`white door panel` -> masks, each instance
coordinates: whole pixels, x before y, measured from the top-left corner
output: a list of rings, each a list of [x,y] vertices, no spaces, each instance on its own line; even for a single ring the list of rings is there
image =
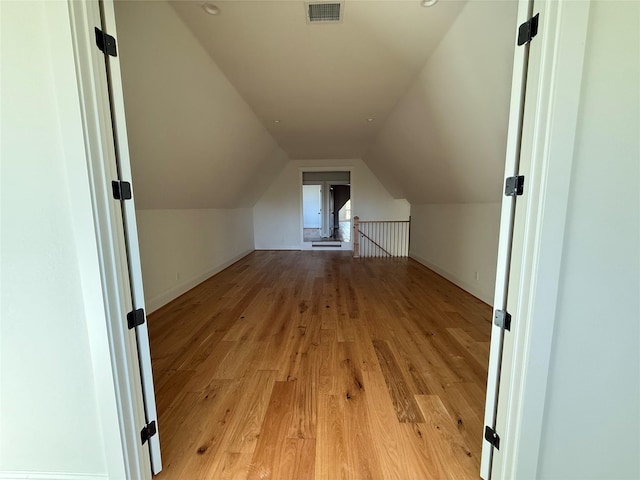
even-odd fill
[[[513,313],[512,305],[508,305],[510,279],[518,275],[518,270],[514,269],[512,259],[519,259],[522,247],[521,242],[513,241],[515,217],[518,212],[516,206],[522,197],[508,196],[504,195],[502,200],[496,280],[494,300],[494,319],[498,310]],[[509,121],[505,165],[505,178],[524,175],[520,157],[528,57],[528,45],[515,47],[512,80]],[[505,375],[510,363],[504,354],[504,343],[510,334],[493,322],[492,326],[484,423],[485,427],[496,429],[499,393],[509,375]],[[482,444],[481,469],[481,477],[487,480],[492,477],[492,460],[499,450],[493,447],[491,443],[485,439]],[[531,16],[533,5],[532,0],[519,0],[517,22],[514,26],[514,42],[517,41],[518,26],[527,21]]]
[[[162,470],[156,404],[147,323],[145,317],[145,322],[135,328],[139,363],[146,420],[147,424],[154,423],[157,432],[148,439],[152,471],[155,475]],[[119,178],[124,181],[131,182],[131,161],[129,153],[120,65],[118,57],[108,57],[109,79],[113,125],[118,164]],[[126,238],[128,263],[133,310],[142,309],[146,314],[135,208],[135,185],[132,185],[133,198],[122,203],[124,225]],[[116,23],[113,0],[104,0],[102,4],[103,24],[107,33],[117,38]]]

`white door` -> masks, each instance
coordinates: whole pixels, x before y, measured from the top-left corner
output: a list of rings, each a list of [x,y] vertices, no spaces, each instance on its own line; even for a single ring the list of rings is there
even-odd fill
[[[303,228],[308,228],[321,229],[321,219],[322,209],[321,204],[322,200],[321,185],[303,185]]]
[[[511,349],[503,349],[510,333],[501,319],[513,313],[515,296],[509,296],[509,286],[514,284],[519,271],[518,263],[522,250],[522,237],[514,239],[514,224],[517,216],[523,213],[516,207],[522,197],[515,195],[509,195],[504,194],[502,202],[496,281],[487,386],[484,423],[485,427],[481,461],[481,477],[487,480],[491,479],[493,456],[500,447],[499,442],[500,432],[497,426],[498,400],[501,388],[508,388],[504,383],[510,376],[502,374],[510,368]],[[529,42],[515,47],[512,80],[509,123],[505,164],[505,188],[508,178],[523,176],[526,182],[528,175],[528,160],[520,158],[529,51]],[[533,0],[519,0],[517,23],[514,27],[514,42],[517,43],[520,26],[529,20],[533,15]]]
[[[135,195],[130,199],[122,202],[122,208],[127,250],[128,264],[133,310],[138,312],[143,322],[135,327],[146,423],[152,435],[146,440],[148,444],[152,470],[155,475],[162,470],[156,405],[146,316],[135,207]],[[118,56],[106,56],[110,90],[113,127],[119,176],[120,180],[131,183],[131,166],[129,154],[120,66]],[[104,31],[117,38],[114,5],[112,0],[103,0],[102,17]],[[132,194],[136,187],[132,184]]]

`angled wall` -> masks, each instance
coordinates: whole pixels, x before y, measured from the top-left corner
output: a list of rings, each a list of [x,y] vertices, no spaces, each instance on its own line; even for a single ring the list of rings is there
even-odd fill
[[[119,57],[121,62],[129,144],[131,156],[146,303],[149,311],[154,310],[253,250],[253,221],[251,208],[288,160],[247,104],[168,3],[154,2],[116,2]]]
[[[232,208],[252,206],[286,161],[286,157],[251,109],[167,2],[126,2],[116,2],[119,53],[122,69],[126,114],[137,206],[142,209]]]
[[[408,91],[401,99],[381,129],[373,145],[364,157],[364,161],[396,197],[406,197],[411,203],[412,225],[411,256],[486,302],[491,304],[494,290],[501,191],[506,144],[511,73],[515,34],[516,2],[475,0],[467,3]]]
[[[474,0],[468,2],[427,62],[413,84],[399,102],[380,130],[375,141],[363,159],[391,193],[398,198],[407,198],[411,204],[458,203],[486,203],[499,201],[506,145],[511,75],[515,42],[517,2],[498,0]]]

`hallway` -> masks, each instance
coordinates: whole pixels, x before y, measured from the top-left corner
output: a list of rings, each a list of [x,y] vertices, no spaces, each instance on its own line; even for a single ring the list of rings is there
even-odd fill
[[[378,478],[383,479],[478,478],[491,311],[488,306],[416,262],[405,259],[378,259],[354,260],[345,252],[256,251],[149,316],[149,323],[164,469],[158,479],[276,479],[281,480]]]

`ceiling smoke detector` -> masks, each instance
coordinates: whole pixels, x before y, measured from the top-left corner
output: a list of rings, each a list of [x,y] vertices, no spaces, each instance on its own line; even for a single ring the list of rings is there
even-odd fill
[[[344,7],[344,2],[328,2],[326,1],[322,2],[305,3],[306,9],[307,23],[313,24],[320,23],[338,23],[342,22],[343,11]]]
[[[215,16],[220,14],[220,8],[214,4],[209,2],[202,4],[202,9],[207,13],[210,15],[214,15]]]

